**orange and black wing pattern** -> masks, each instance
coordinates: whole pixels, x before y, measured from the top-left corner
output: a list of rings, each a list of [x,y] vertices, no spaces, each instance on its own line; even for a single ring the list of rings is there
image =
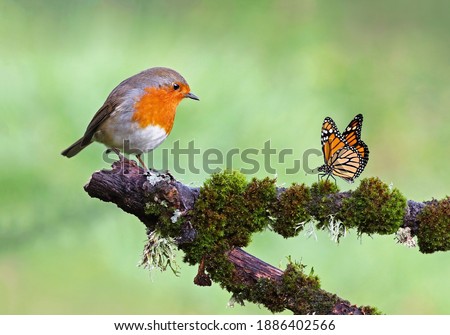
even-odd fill
[[[346,141],[348,145],[356,148],[361,155],[364,160],[365,158],[367,163],[369,155],[369,151],[367,146],[361,139],[361,133],[363,118],[363,114],[357,114],[354,118],[349,124],[346,128],[342,135]]]
[[[345,140],[340,133],[334,121],[329,117],[325,118],[322,126],[321,137],[321,141],[322,149],[324,156],[325,162],[329,161],[329,160],[335,152],[347,145]]]
[[[330,173],[334,176],[340,177],[350,183],[362,173],[363,169],[363,160],[361,156],[357,150],[353,147],[345,146],[334,154],[331,158],[327,165]]]
[[[325,164],[317,169],[322,172],[321,176],[333,177],[337,176],[351,183],[362,173],[368,161],[369,155],[369,151],[367,145],[360,139],[363,116],[359,113],[350,123],[341,135],[334,121],[329,117],[325,118],[322,128],[321,137],[321,141]]]

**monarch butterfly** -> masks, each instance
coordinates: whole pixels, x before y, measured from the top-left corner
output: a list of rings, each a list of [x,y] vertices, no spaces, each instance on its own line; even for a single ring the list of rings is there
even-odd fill
[[[357,114],[341,135],[334,121],[329,117],[325,118],[322,126],[321,137],[321,143],[325,164],[319,167],[318,171],[322,172],[319,176],[325,176],[330,177],[338,176],[350,183],[362,173],[369,159],[369,150],[366,144],[360,138],[363,118],[362,114]]]

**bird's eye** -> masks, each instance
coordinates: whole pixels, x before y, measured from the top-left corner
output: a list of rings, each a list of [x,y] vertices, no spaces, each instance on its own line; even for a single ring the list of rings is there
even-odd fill
[[[173,85],[174,90],[177,90],[181,87],[176,83],[171,84]]]

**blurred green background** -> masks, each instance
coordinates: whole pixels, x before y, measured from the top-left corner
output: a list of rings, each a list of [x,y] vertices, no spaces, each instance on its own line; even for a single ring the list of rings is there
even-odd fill
[[[226,152],[232,148],[261,148],[268,139],[276,149],[291,148],[299,159],[307,148],[320,149],[320,129],[324,116],[332,116],[342,130],[357,112],[365,115],[363,138],[370,148],[371,158],[362,177],[376,176],[400,189],[408,199],[422,201],[449,195],[450,49],[448,37],[450,26],[450,1],[201,1],[0,1],[0,237],[0,314],[266,314],[265,308],[254,305],[226,307],[230,295],[215,284],[208,288],[197,287],[192,282],[196,269],[183,264],[179,279],[169,271],[151,273],[137,266],[146,239],[142,223],[113,206],[88,197],[82,187],[94,171],[109,167],[102,159],[103,147],[96,143],[69,161],[59,152],[77,139],[111,90],[123,79],[152,66],[168,66],[181,72],[201,101],[183,101],[179,107],[174,128],[168,139],[155,153],[172,147],[177,139],[184,148],[191,139],[199,149],[216,148]],[[387,314],[450,314],[449,257],[446,253],[426,255],[396,244],[392,236],[357,237],[354,231],[336,246],[324,232],[317,232],[317,240],[302,235],[288,241],[267,230],[257,235],[246,250],[270,263],[284,268],[287,255],[312,267],[321,279],[323,288],[355,303],[374,305]],[[317,175],[283,173],[287,164],[275,164],[279,186],[296,181],[311,184],[317,180]],[[184,182],[200,186],[208,174],[173,174]],[[322,157],[312,157],[311,168],[323,163]],[[341,180],[337,184],[344,190],[356,187]],[[249,167],[234,157],[234,168]],[[247,178],[271,175],[263,170]],[[201,155],[195,163],[201,167]]]

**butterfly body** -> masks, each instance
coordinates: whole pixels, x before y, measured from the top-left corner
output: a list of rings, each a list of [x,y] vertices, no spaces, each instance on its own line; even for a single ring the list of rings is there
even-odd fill
[[[327,177],[327,178],[337,176],[351,183],[362,173],[369,159],[369,150],[367,146],[361,139],[361,132],[363,117],[361,114],[357,114],[341,135],[334,121],[329,117],[325,118],[322,126],[321,137],[321,141],[325,164],[319,167],[318,171],[322,173],[318,176]]]

